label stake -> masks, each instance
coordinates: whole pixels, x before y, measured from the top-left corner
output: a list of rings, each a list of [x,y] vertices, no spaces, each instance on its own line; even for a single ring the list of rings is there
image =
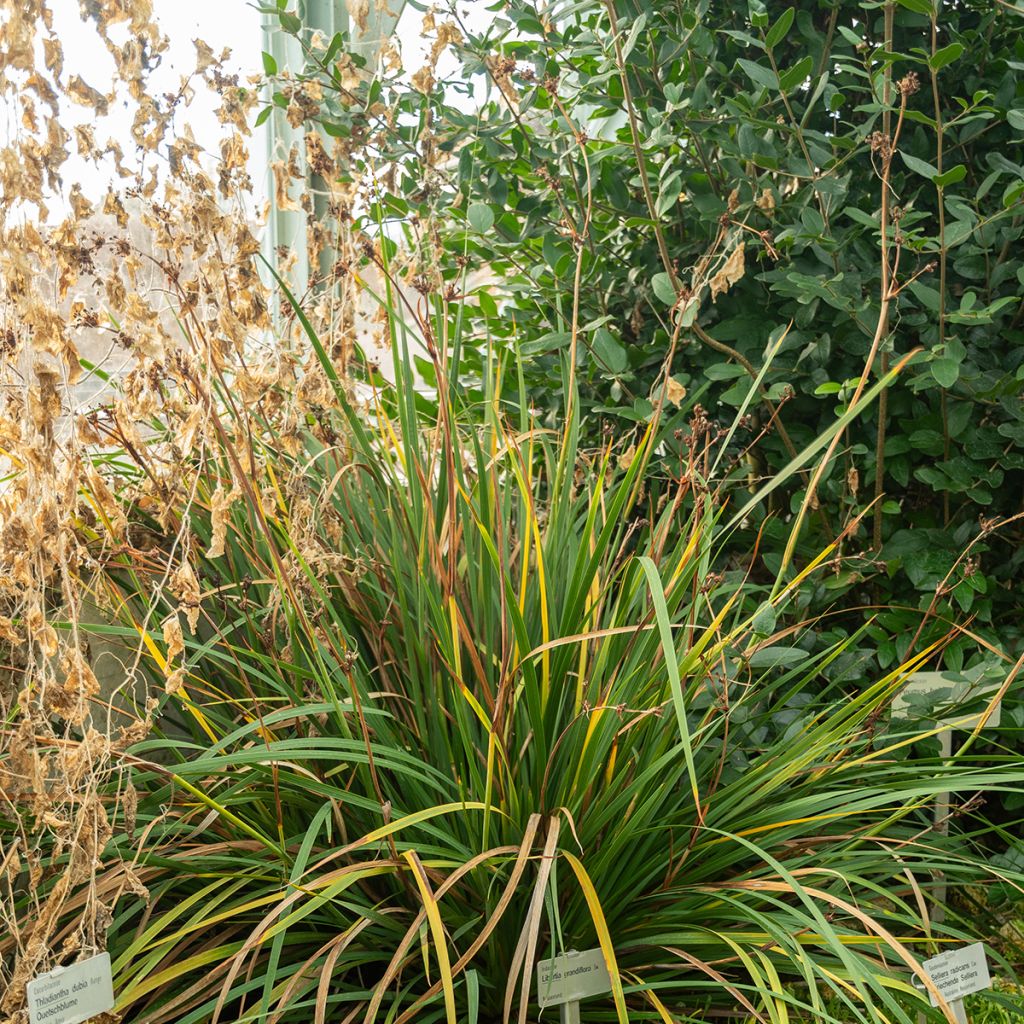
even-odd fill
[[[978,690],[967,679],[959,679],[940,672],[918,672],[911,675],[906,686],[893,702],[893,715],[913,718],[913,701],[915,697],[927,696],[942,697],[960,704],[974,695],[988,699],[993,687],[989,686]],[[949,715],[937,722],[944,727],[938,735],[940,746],[940,758],[945,764],[952,756],[953,730],[973,728],[982,720],[983,727],[992,728],[999,726],[1001,706],[998,702],[989,711],[986,720],[980,715]],[[934,887],[930,897],[932,925],[944,922],[948,887],[945,873],[938,870],[933,873]],[[949,821],[953,803],[952,793],[946,792],[934,796],[932,812],[933,826],[940,836],[949,836]],[[950,995],[946,1000],[959,1024],[969,1024],[962,996]],[[984,963],[984,949],[979,944],[965,948],[976,952]],[[924,966],[941,962],[948,953],[927,961]],[[989,985],[987,964],[984,969],[985,984],[979,985],[979,989]],[[918,1013],[918,1023],[924,1024],[924,1014]]]
[[[965,996],[991,987],[991,978],[983,944],[979,942],[945,952],[924,962],[922,966],[949,1007],[959,1024],[969,1024],[963,1000]],[[933,992],[929,992],[928,996],[933,1007],[940,1003]],[[923,984],[915,978],[914,983],[920,990],[924,989]]]
[[[579,952],[570,950],[553,959],[537,962],[537,998],[541,1009],[558,1005],[560,1014],[560,1024],[580,1024],[580,1000],[610,992],[612,987],[601,948]]]

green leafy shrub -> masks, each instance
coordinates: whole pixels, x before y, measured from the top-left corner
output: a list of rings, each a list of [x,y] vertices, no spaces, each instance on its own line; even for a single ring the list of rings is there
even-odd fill
[[[1024,126],[1019,8],[995,0],[714,4],[591,0],[543,9],[528,0],[511,0],[480,33],[468,33],[454,8],[438,38],[458,36],[459,69],[446,90],[428,74],[411,88],[391,73],[341,90],[331,62],[310,62],[308,76],[326,88],[318,120],[332,136],[374,137],[369,163],[394,162],[380,183],[379,216],[409,223],[420,275],[453,282],[461,264],[491,269],[504,305],[481,293],[465,310],[482,325],[476,337],[519,349],[531,404],[557,423],[569,345],[570,294],[575,296],[580,329],[573,358],[588,437],[649,422],[657,399],[651,390],[670,349],[674,386],[700,392],[712,415],[728,421],[761,365],[770,336],[791,327],[751,414],[772,433],[753,455],[752,476],[770,475],[833,421],[864,372],[877,377],[895,359],[916,351],[911,370],[849,436],[816,495],[821,507],[798,551],[807,560],[870,505],[870,514],[843,544],[841,569],[805,594],[805,611],[883,606],[859,655],[885,671],[906,656],[911,637],[929,643],[946,635],[952,620],[973,623],[941,649],[942,666],[956,671],[1020,653],[1019,590],[1022,561],[1020,494],[1024,492],[1024,269],[1019,259],[1024,173],[1019,157]],[[803,499],[796,479],[762,529],[763,573],[775,575],[788,534],[783,513]],[[459,371],[484,379],[484,341],[463,350]],[[397,132],[381,131],[369,114],[376,102],[396,112]],[[1024,726],[1024,708],[1015,704],[1006,722]]]

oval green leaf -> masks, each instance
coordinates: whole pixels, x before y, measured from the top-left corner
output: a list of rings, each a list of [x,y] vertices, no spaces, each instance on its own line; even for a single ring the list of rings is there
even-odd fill
[[[490,207],[485,204],[479,203],[470,205],[468,209],[467,214],[469,222],[473,229],[482,234],[487,232],[494,224],[494,214]]]

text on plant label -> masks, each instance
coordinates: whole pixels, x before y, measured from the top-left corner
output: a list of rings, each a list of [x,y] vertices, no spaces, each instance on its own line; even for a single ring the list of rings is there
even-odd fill
[[[110,956],[107,952],[63,968],[59,968],[29,981],[26,990],[29,1024],[80,1024],[112,1008],[114,1004]]]
[[[923,962],[922,966],[946,1001],[961,999],[965,996],[990,987],[991,980],[983,944],[975,943],[942,954]],[[932,1005],[937,1007],[938,1001],[934,993],[929,993]]]
[[[609,992],[611,988],[611,980],[600,948],[581,952],[570,952],[553,959],[537,962],[537,984],[538,1002],[541,1008],[582,999]]]

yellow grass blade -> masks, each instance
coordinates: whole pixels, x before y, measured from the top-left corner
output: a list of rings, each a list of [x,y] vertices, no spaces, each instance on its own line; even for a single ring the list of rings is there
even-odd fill
[[[458,1024],[455,1005],[454,986],[444,929],[439,910],[426,874],[415,852],[410,850],[403,853],[403,857],[409,863],[423,902],[432,936],[443,988],[447,1020],[448,1024]]]
[[[629,1018],[612,941],[597,893],[581,861],[568,851],[562,851],[562,855],[566,858],[573,870],[581,887],[588,905],[608,972],[611,980],[613,997],[620,1024],[629,1024]]]
[[[409,814],[385,825],[365,835],[356,845],[364,845],[378,841],[406,828],[441,815],[462,810],[487,810],[487,804],[477,801],[455,802],[439,805]]]

